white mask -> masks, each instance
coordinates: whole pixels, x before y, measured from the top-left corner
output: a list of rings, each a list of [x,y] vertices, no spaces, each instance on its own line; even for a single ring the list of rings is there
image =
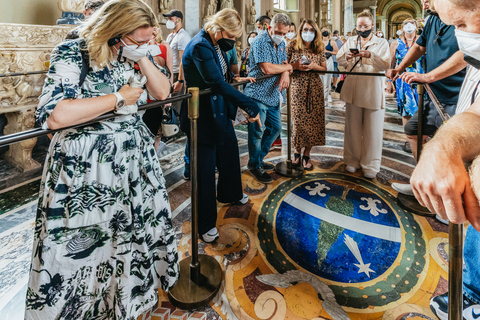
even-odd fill
[[[138,47],[137,45],[126,45],[124,41],[122,40],[121,40],[123,47],[122,56],[127,58],[136,62],[146,56],[146,54],[149,50],[148,45],[147,43],[143,44]]]
[[[250,45],[252,45],[255,39],[254,36],[253,38],[249,38],[248,41]]]
[[[169,19],[166,23],[166,28],[169,29],[174,29],[176,25],[176,23],[170,20]]]
[[[416,31],[416,26],[412,23],[407,23],[403,28],[403,29],[407,34],[411,34]]]
[[[338,38],[337,36],[333,36],[332,38],[335,42]]]
[[[378,36],[379,38],[383,38],[383,34],[381,33],[379,33]]]
[[[302,34],[301,35],[303,40],[308,43],[313,41],[315,36],[316,35],[312,32],[308,31],[306,32],[302,32]]]
[[[459,47],[460,51],[465,54],[477,60],[480,60],[480,34],[467,32],[455,29],[455,33]]]
[[[277,46],[281,44],[284,39],[284,36],[280,36],[280,35],[273,34],[272,36],[271,34],[271,38],[272,40]]]
[[[293,32],[289,32],[286,34],[286,38],[288,38],[290,40],[294,38],[295,37],[295,33]]]
[[[258,36],[259,35],[260,35],[264,33],[266,31],[262,29],[257,29]]]

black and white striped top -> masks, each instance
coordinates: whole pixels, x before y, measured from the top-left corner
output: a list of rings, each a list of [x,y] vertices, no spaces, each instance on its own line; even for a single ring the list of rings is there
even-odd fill
[[[218,57],[219,58],[222,69],[222,73],[224,76],[225,78],[228,68],[227,64],[225,60],[222,52],[219,45],[215,45],[217,46],[214,46]]]

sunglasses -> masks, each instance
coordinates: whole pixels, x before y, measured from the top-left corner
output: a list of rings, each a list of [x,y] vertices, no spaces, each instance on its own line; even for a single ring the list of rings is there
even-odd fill
[[[148,40],[140,43],[136,41],[127,35],[125,37],[135,44],[136,46],[137,44],[137,49],[141,46],[148,43],[156,38],[156,34],[154,33],[152,33],[152,38],[151,38]]]

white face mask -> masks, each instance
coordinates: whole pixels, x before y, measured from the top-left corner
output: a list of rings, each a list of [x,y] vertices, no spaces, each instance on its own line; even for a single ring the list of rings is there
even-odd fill
[[[272,40],[277,46],[281,44],[284,39],[284,36],[280,36],[280,35],[273,34],[272,36],[271,34],[271,38]]]
[[[338,36],[333,36],[332,39],[336,41],[338,38]]]
[[[416,31],[416,26],[412,23],[407,23],[403,28],[403,29],[407,34],[411,34]]]
[[[315,36],[316,35],[312,32],[308,31],[306,32],[302,32],[302,34],[301,35],[303,40],[308,43],[313,41]]]
[[[293,32],[289,32],[286,34],[286,38],[288,38],[290,40],[294,38],[295,37],[295,33]]]
[[[381,33],[379,33],[378,36],[379,38],[383,38],[383,34]]]
[[[166,23],[166,28],[169,29],[174,29],[176,25],[176,23],[170,20],[169,19]]]
[[[266,31],[262,29],[257,29],[258,36],[259,35],[260,35],[264,33]]]
[[[248,41],[251,46],[252,44],[255,39],[254,36],[253,38],[249,38]]]
[[[460,51],[465,54],[477,60],[480,60],[480,34],[472,33],[459,30],[455,28],[455,33],[459,47]]]

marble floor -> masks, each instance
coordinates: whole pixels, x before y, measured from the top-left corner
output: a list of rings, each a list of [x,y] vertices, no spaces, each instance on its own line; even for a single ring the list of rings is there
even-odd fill
[[[346,173],[342,162],[344,122],[344,104],[334,96],[334,101],[326,110],[327,144],[312,150],[314,170],[306,173],[301,178],[288,179],[272,172],[274,182],[267,185],[259,183],[252,177],[246,167],[248,159],[246,127],[237,127],[244,190],[250,197],[250,201],[242,206],[218,204],[219,217],[217,224],[221,236],[216,244],[199,243],[200,252],[213,256],[219,261],[224,272],[221,289],[210,304],[196,310],[179,310],[172,305],[164,292],[159,292],[160,301],[158,309],[149,316],[153,319],[356,319],[436,319],[428,307],[430,297],[447,291],[448,245],[448,228],[434,219],[415,216],[397,205],[395,191],[390,187],[393,182],[407,182],[414,167],[413,157],[402,150],[405,138],[394,100],[389,98],[385,120],[382,164],[381,171],[374,180],[363,178],[362,172]],[[0,290],[0,320],[20,320],[23,315],[40,171],[23,175],[2,160],[0,164]],[[185,138],[180,138],[169,145],[160,158],[169,194],[177,236],[179,253],[182,258],[189,256],[190,234],[190,182],[183,180],[183,154]],[[286,154],[286,139],[283,133],[281,150],[272,150],[267,157],[272,164],[284,161]],[[42,163],[46,148],[38,148],[34,156]]]

